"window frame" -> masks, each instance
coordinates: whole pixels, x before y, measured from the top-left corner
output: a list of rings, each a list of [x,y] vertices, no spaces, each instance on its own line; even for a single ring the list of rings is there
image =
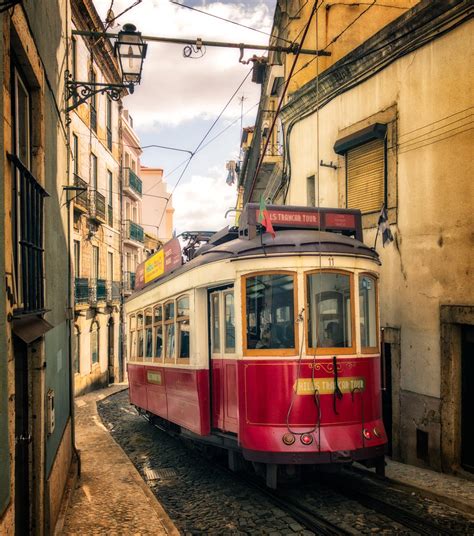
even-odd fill
[[[81,332],[79,327],[76,323],[74,326],[74,335],[75,347],[73,359],[73,368],[74,374],[80,374],[81,372],[80,360],[81,340]],[[75,359],[77,356],[77,360]]]
[[[163,304],[159,303],[152,306],[153,320],[152,326],[153,328],[153,356],[152,363],[164,363],[164,355],[165,351],[164,342],[164,319]],[[162,340],[162,353],[161,357],[156,356],[156,343],[157,329],[161,326]],[[161,309],[161,317],[159,321],[155,321],[155,312],[157,309]]]
[[[153,359],[153,345],[154,341],[153,336],[154,332],[153,327],[153,316],[154,310],[152,306],[146,307],[143,311],[144,324],[143,327],[143,358],[144,362],[151,363]],[[152,336],[151,342],[152,346],[151,347],[151,355],[147,357],[147,351],[146,353],[147,345],[147,329],[151,329],[151,338]],[[147,315],[151,315],[151,323],[147,325]]]
[[[91,335],[90,345],[91,349],[91,369],[95,366],[100,366],[100,326],[97,320],[94,320],[91,325],[90,331]],[[96,332],[97,340],[97,360],[95,361],[93,360],[92,341],[92,334]]]
[[[248,273],[241,276],[241,295],[242,305],[241,309],[243,313],[242,316],[242,350],[243,356],[273,356],[280,357],[298,355],[299,349],[299,332],[298,325],[296,321],[298,313],[298,272],[290,270],[262,270]],[[246,285],[247,279],[264,275],[283,275],[292,276],[293,282],[294,332],[294,348],[256,349],[251,349],[247,348],[247,328]]]
[[[236,355],[236,317],[235,310],[236,312],[235,303],[235,291],[233,287],[231,289],[227,289],[222,291],[222,300],[223,314],[222,318],[223,328],[223,347],[222,351],[223,355]],[[228,351],[228,348],[226,344],[227,331],[226,318],[226,299],[227,295],[232,297],[233,318],[234,322],[233,326],[234,334],[234,344],[233,351]]]
[[[357,353],[357,343],[356,339],[358,334],[355,324],[355,301],[354,278],[354,272],[338,269],[328,269],[327,268],[310,270],[303,273],[304,281],[304,299],[305,307],[304,324],[305,350],[307,356],[316,355],[348,355]],[[308,290],[308,275],[327,274],[339,274],[349,276],[350,288],[351,310],[351,347],[334,347],[314,348],[309,346],[309,337],[310,305]]]
[[[179,296],[175,299],[175,355],[177,364],[189,364],[191,356],[191,337],[190,314],[189,315],[190,307],[190,293],[186,293]],[[177,337],[180,333],[178,324],[188,321],[189,333],[189,357],[181,358],[179,356],[180,338]],[[178,316],[178,302],[183,298],[188,298],[188,314],[186,315]]]
[[[358,339],[360,347],[360,352],[363,354],[367,354],[380,353],[380,336],[379,303],[379,278],[376,274],[369,272],[359,272],[357,280],[358,285],[357,289],[359,293],[359,282],[360,278],[365,276],[371,278],[375,283],[375,306],[376,328],[376,347],[363,347],[361,343],[361,336],[360,325],[358,331]],[[358,293],[359,309],[358,316],[360,319],[360,299]]]
[[[144,362],[144,331],[145,323],[144,310],[139,310],[136,314],[136,361],[140,362]],[[141,333],[142,339],[142,356],[139,355],[139,334],[140,330],[139,325],[139,319],[140,315],[142,319]]]
[[[137,314],[133,313],[128,316],[128,322],[129,330],[128,328],[129,340],[127,345],[129,350],[128,357],[128,361],[136,361],[137,356],[136,355],[136,344],[133,343],[136,341],[137,321]],[[132,330],[132,320],[134,327]]]
[[[173,299],[169,299],[162,303],[163,307],[163,339],[164,343],[163,345],[164,363],[171,364],[176,364],[176,347],[177,349],[176,340],[176,301],[173,297]],[[168,340],[167,330],[169,325],[174,325],[174,348],[173,357],[167,357],[167,346]],[[172,303],[174,307],[172,319],[166,319],[166,306]]]

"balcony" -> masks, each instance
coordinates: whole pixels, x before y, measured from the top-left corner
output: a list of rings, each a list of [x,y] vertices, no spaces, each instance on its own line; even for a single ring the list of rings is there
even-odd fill
[[[136,247],[140,245],[144,244],[144,229],[139,225],[131,221],[127,221],[126,223],[124,235],[124,243]]]
[[[78,188],[82,188],[85,190],[78,193],[74,198],[74,210],[85,213],[89,210],[88,187],[88,183],[78,176],[79,175],[74,174],[74,186]]]
[[[135,273],[133,272],[125,272],[124,285],[124,292],[125,294],[129,294],[134,290],[135,286]]]
[[[89,206],[90,218],[101,223],[106,223],[106,209],[105,196],[96,190],[91,190],[89,197]]]
[[[89,302],[89,280],[86,278],[75,278],[74,294],[75,296],[75,304],[76,308],[82,306],[88,306]]]
[[[107,302],[108,304],[119,303],[121,298],[120,286],[120,282],[114,281],[107,281]]]
[[[89,289],[89,302],[91,306],[96,306],[100,303],[106,302],[107,298],[107,289],[106,280],[100,279],[91,279]]]
[[[129,168],[124,168],[124,184],[123,188],[125,193],[129,195],[136,200],[140,200],[142,197],[142,182],[140,178]]]

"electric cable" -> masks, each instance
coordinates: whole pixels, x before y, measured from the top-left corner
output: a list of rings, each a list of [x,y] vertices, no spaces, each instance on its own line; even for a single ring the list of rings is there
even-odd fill
[[[232,95],[227,102],[217,117],[207,131],[201,140],[198,144],[186,163],[184,168],[180,175],[171,192],[171,196],[172,196],[179,184],[190,164],[193,158],[197,152],[201,147],[208,136],[236,95],[248,78],[253,70],[253,66],[246,75]],[[160,220],[159,225],[160,226],[164,217],[165,213],[169,200],[165,204],[162,215]]]
[[[196,8],[185,4],[182,4],[174,0],[169,0],[171,3],[183,8],[185,8],[220,20],[226,22],[248,29],[259,33],[268,36],[272,37],[272,34],[263,31],[231,20],[202,10]],[[277,39],[284,41],[291,44],[291,41],[283,38],[277,37]]]

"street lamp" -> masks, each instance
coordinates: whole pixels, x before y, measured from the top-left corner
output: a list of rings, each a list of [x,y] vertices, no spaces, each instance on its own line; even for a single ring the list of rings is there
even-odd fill
[[[114,49],[120,64],[122,75],[122,80],[124,84],[129,83],[133,89],[133,85],[140,84],[144,58],[145,58],[147,50],[147,45],[133,24],[125,24],[122,30],[118,33],[118,37]]]
[[[114,50],[119,62],[121,74],[122,83],[99,83],[92,81],[85,82],[73,80],[73,74],[66,70],[66,75],[67,101],[72,100],[72,104],[66,108],[66,112],[68,113],[86,101],[95,94],[102,93],[107,93],[112,100],[119,100],[123,89],[127,89],[130,93],[134,93],[134,86],[140,83],[144,59],[146,55],[147,46],[140,33],[133,24],[125,24],[122,31],[117,34]],[[85,32],[73,31],[73,34],[81,34]]]

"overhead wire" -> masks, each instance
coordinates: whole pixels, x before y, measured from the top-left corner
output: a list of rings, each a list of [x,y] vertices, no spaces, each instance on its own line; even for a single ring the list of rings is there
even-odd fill
[[[209,128],[204,135],[201,140],[198,144],[186,163],[184,168],[180,175],[171,192],[171,197],[178,186],[190,164],[195,155],[199,150],[204,143],[208,136],[222,116],[227,108],[233,100],[236,95],[244,84],[252,72],[253,68],[251,68],[248,72],[232,95],[227,102],[217,117]],[[163,209],[163,212],[160,220],[159,225],[162,223],[169,200],[167,200]]]
[[[269,33],[235,21],[207,12],[185,4],[180,3],[175,0],[168,0],[173,4],[186,9],[200,13],[220,20],[226,22],[236,25],[267,36],[273,36]],[[277,39],[284,41],[291,44],[291,41],[283,38],[278,37]]]

